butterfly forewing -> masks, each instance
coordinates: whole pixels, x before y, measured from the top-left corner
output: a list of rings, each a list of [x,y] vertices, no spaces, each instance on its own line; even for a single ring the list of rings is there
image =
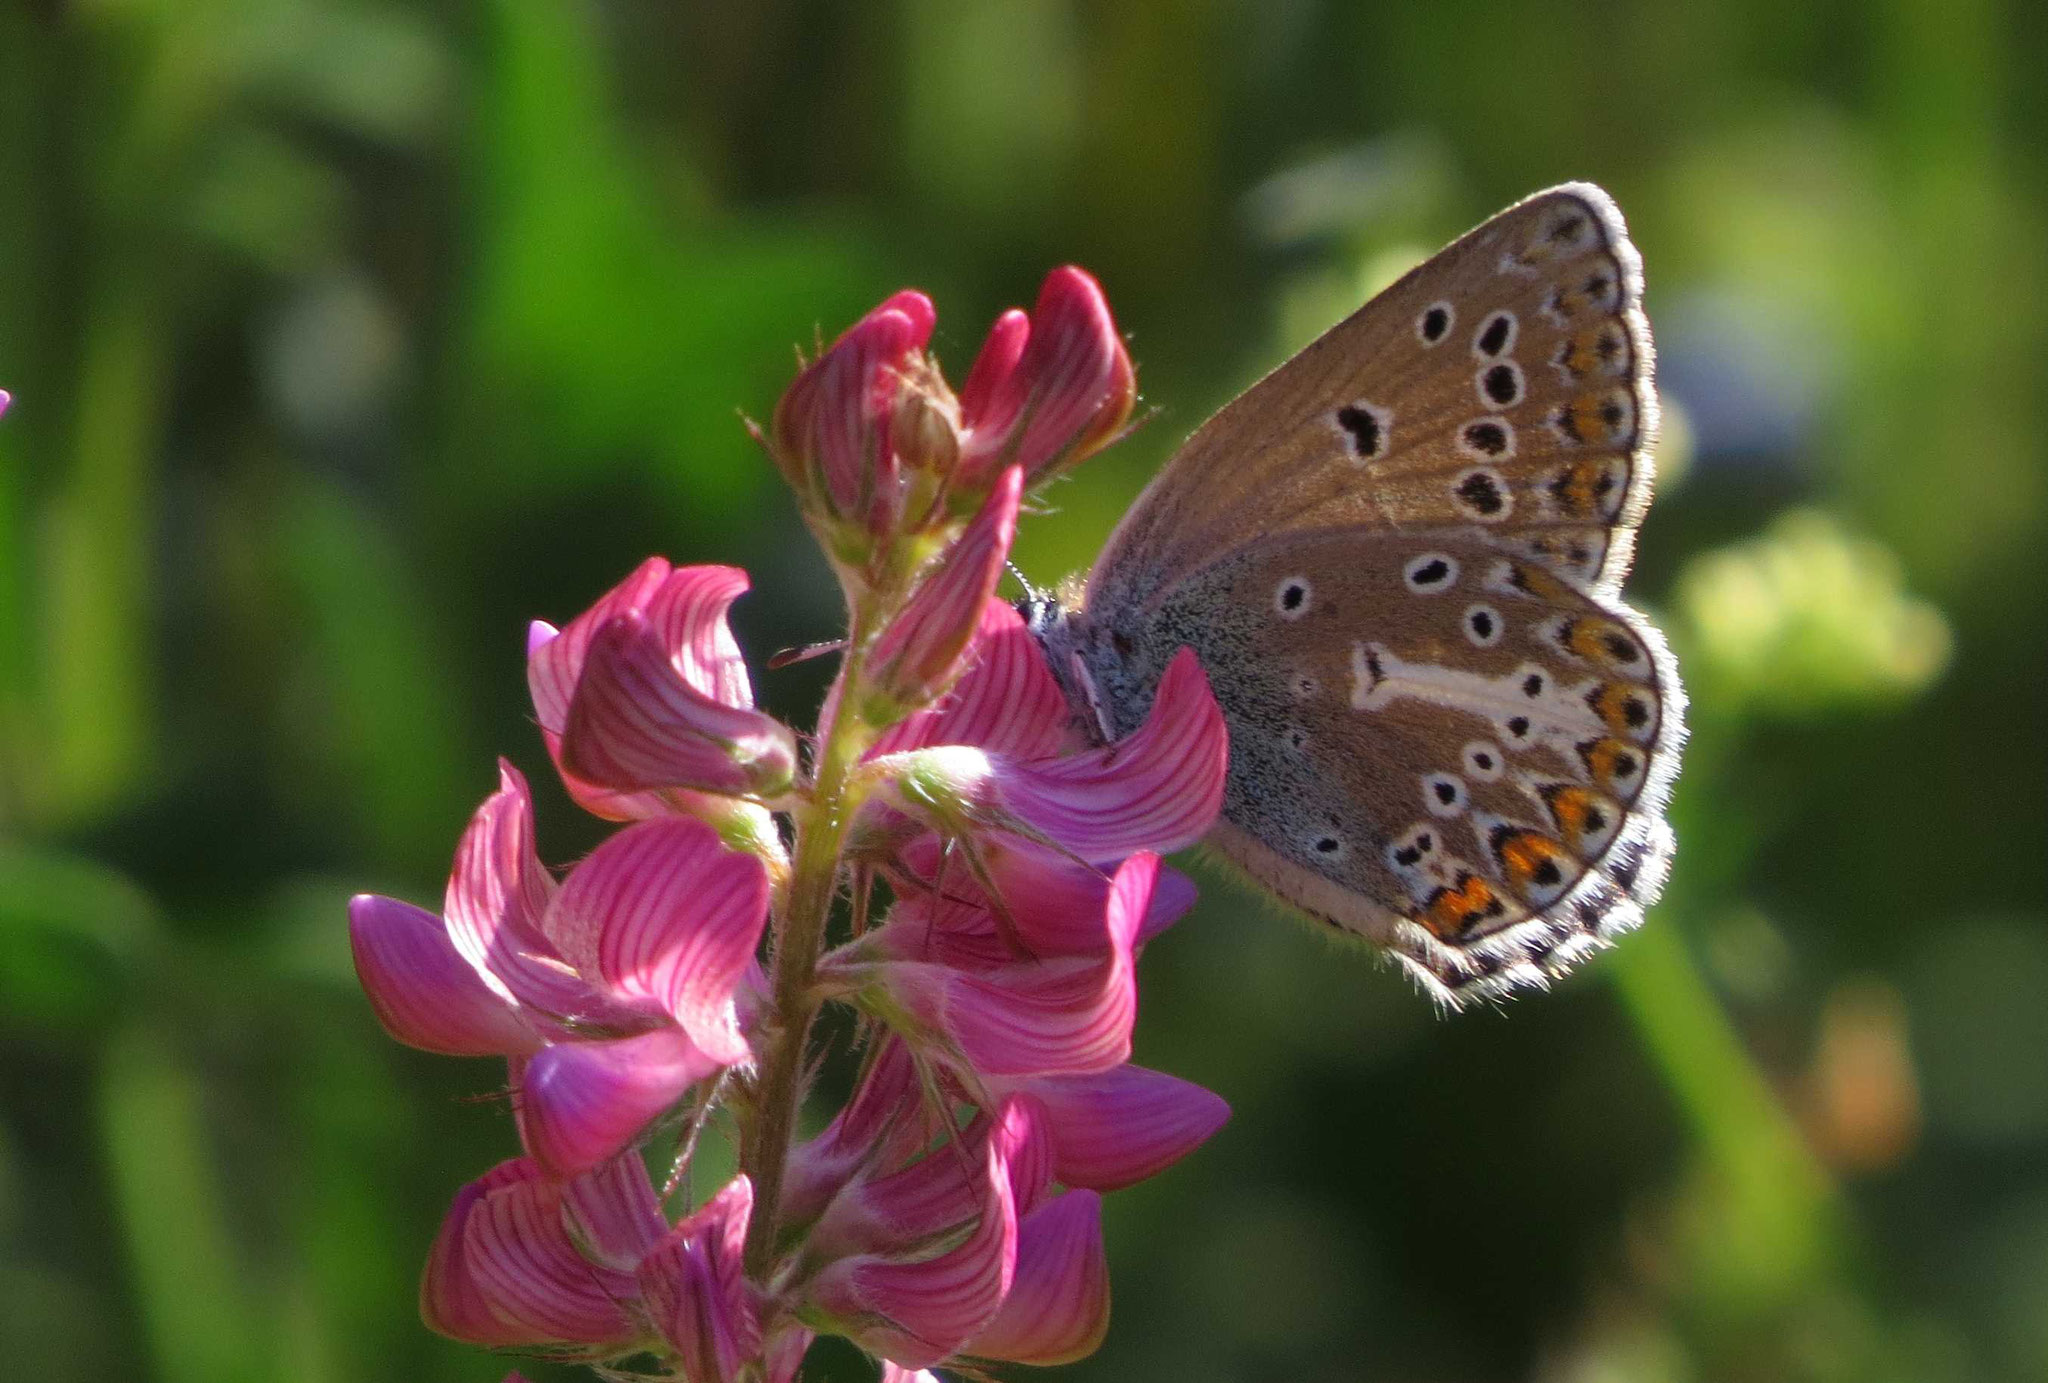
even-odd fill
[[[1366,530],[1467,523],[1507,536],[1534,560],[1587,587],[1612,591],[1626,571],[1651,479],[1645,449],[1656,425],[1650,338],[1640,309],[1641,265],[1611,199],[1590,184],[1572,184],[1538,194],[1488,221],[1397,282],[1213,417],[1182,447],[1112,538],[1091,578],[1091,588],[1111,598],[1145,597],[1251,534],[1342,526]]]
[[[1617,596],[1648,494],[1655,404],[1638,258],[1610,199],[1576,183],[1530,197],[1454,243],[1300,353],[1201,428],[1138,501],[1091,574],[1084,608],[1066,612],[1046,640],[1056,670],[1118,734],[1141,720],[1168,659],[1184,644],[1200,654],[1232,734],[1225,816],[1211,843],[1295,905],[1390,948],[1448,1002],[1542,981],[1640,919],[1669,861],[1669,833],[1662,814],[1682,735],[1682,690],[1661,637]]]

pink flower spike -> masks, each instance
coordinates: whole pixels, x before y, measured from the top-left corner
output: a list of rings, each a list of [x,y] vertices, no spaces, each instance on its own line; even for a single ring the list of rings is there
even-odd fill
[[[962,392],[962,421],[968,437],[961,464],[963,485],[1000,464],[1023,464],[1030,484],[1085,458],[1117,436],[1136,403],[1135,374],[1099,285],[1085,271],[1069,266],[1055,270],[1044,283],[1021,350],[1016,350],[1014,317],[1001,318]]]
[[[1230,1116],[1227,1102],[1209,1090],[1171,1075],[1132,1065],[1088,1075],[1045,1077],[1015,1087],[1043,1104],[1045,1127],[1052,1143],[1055,1180],[1066,1185],[1108,1192],[1134,1184],[1170,1167],[1212,1136]]]
[[[973,1072],[990,1078],[1097,1072],[1127,1061],[1136,1008],[1133,944],[1146,912],[1159,862],[1155,855],[1132,856],[1118,871],[1106,902],[1107,946],[1105,955],[1023,960],[988,973],[969,973],[925,961],[889,961],[871,967],[882,995],[857,994],[884,1022],[910,1025],[904,1036],[915,1044],[921,1035],[938,1034]],[[887,927],[873,939],[875,951],[890,947]],[[829,956],[819,972],[828,977],[837,966]]]
[[[0,416],[4,416],[12,402],[12,397],[6,390],[0,390]]]
[[[592,641],[560,742],[563,770],[590,784],[622,793],[684,786],[722,794],[774,797],[787,789],[796,767],[795,739],[789,729],[767,715],[719,702],[695,688],[679,674],[646,616],[630,611],[608,622]]]
[[[1022,489],[1022,470],[1014,466],[1006,468],[981,510],[925,578],[910,601],[883,633],[871,658],[869,680],[874,691],[905,709],[927,705],[950,686],[1000,579],[1014,539]]]
[[[996,774],[1001,798],[1010,810],[1088,861],[1101,863],[1144,849],[1164,853],[1190,846],[1206,834],[1220,812],[1228,760],[1228,731],[1194,652],[1184,648],[1174,656],[1161,680],[1146,722],[1134,733],[1112,746],[1046,762],[1005,763]]]
[[[969,744],[1012,757],[1030,759],[1053,757],[1068,749],[1071,714],[1063,693],[1047,667],[1045,656],[1020,615],[1007,604],[990,600],[983,607],[964,671],[944,701],[899,723],[879,737],[869,757],[944,744]]]
[[[461,1253],[478,1296],[508,1329],[523,1334],[521,1343],[554,1342],[623,1348],[640,1333],[625,1306],[638,1298],[634,1277],[600,1267],[581,1256],[566,1227],[560,1186],[529,1177],[487,1191],[472,1207],[462,1234]]]
[[[760,1357],[763,1341],[758,1307],[742,1272],[742,1258],[753,1198],[752,1183],[741,1175],[678,1225],[639,1266],[638,1283],[656,1327],[681,1358],[682,1374],[695,1383],[731,1383],[748,1363]]]
[[[349,904],[350,937],[358,977],[382,1026],[398,1041],[425,1051],[454,1056],[530,1054],[541,1047],[541,1037],[506,996],[491,987],[456,950],[439,918],[410,904],[374,895],[358,895]]]
[[[552,1177],[564,1178],[592,1169],[627,1148],[650,1123],[675,1105],[690,1086],[726,1065],[696,1048],[681,1030],[665,1027],[637,1036],[605,1041],[560,1042],[544,1049],[527,1063],[520,1088],[520,1123],[530,1154]]]
[[[1108,1329],[1110,1306],[1108,1267],[1102,1235],[1100,1197],[1091,1191],[1077,1190],[1058,1196],[1024,1217],[1019,1224],[1017,1269],[1009,1295],[996,1319],[966,1345],[963,1352],[978,1358],[1044,1366],[1069,1363],[1090,1355],[1099,1347]]]
[[[725,848],[716,832],[701,822],[680,818],[640,822],[609,837],[571,873],[543,922],[547,932],[582,971],[600,977],[620,999],[672,1017],[707,1058],[728,1066],[751,1055],[737,1024],[734,996],[758,945],[766,921],[770,888],[765,868],[754,855]]]

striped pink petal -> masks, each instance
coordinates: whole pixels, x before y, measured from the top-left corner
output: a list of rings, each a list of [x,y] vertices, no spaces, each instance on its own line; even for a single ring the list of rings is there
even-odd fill
[[[677,668],[646,615],[630,611],[613,618],[595,635],[568,714],[559,749],[564,770],[586,783],[623,793],[682,786],[729,794],[777,794],[788,786],[797,761],[793,734],[773,717],[718,701],[692,685]]]
[[[511,764],[500,762],[500,788],[477,811],[459,844],[445,900],[444,917],[451,942],[489,987],[506,999],[551,1016],[602,1021],[611,1008],[562,958],[541,928],[540,921],[556,887],[535,853],[531,799],[525,779]]]
[[[982,607],[977,632],[967,655],[967,668],[944,701],[897,724],[878,739],[869,757],[942,744],[972,744],[1019,759],[1053,758],[1070,747],[1072,715],[1060,687],[1047,668],[1044,654],[1020,615],[1007,605],[991,600]]]
[[[1103,955],[1021,960],[987,973],[971,973],[928,962],[892,961],[870,967],[885,998],[857,994],[885,1022],[901,1022],[903,1017],[943,1039],[975,1072],[992,1078],[1108,1070],[1128,1059],[1136,1006],[1133,945],[1147,909],[1159,863],[1156,855],[1133,855],[1118,871],[1104,910],[1109,943]],[[829,956],[820,973],[829,975],[835,967]]]
[[[1100,1346],[1109,1324],[1110,1296],[1108,1268],[1102,1234],[1100,1197],[1092,1191],[1078,1190],[1055,1197],[1019,1220],[1017,1265],[1011,1289],[994,1321],[965,1345],[963,1353],[979,1358],[1043,1366],[1069,1363],[1090,1355]]]
[[[644,1164],[636,1153],[627,1152],[561,1184],[565,1223],[582,1256],[597,1266],[620,1272],[632,1272],[670,1230]]]
[[[1104,917],[1112,875],[1025,839],[991,833],[974,842],[979,863],[988,875],[1018,940],[1035,956],[1100,953],[1108,946]],[[999,933],[992,901],[960,860],[947,858],[946,846],[934,835],[928,834],[906,846],[898,855],[906,874],[893,882],[898,896],[926,906],[937,929],[966,928],[985,933]],[[1162,866],[1136,943],[1141,947],[1182,917],[1196,902],[1196,886],[1183,873]],[[949,901],[933,908],[930,900],[939,895]]]
[[[477,1294],[504,1326],[525,1336],[524,1341],[623,1347],[640,1333],[626,1307],[638,1298],[634,1277],[595,1265],[583,1256],[567,1230],[561,1187],[541,1179],[526,1177],[487,1191],[470,1210],[459,1249]]]
[[[509,999],[486,983],[455,948],[439,918],[410,904],[374,895],[358,895],[349,905],[350,936],[357,975],[381,1024],[398,1041],[426,1051],[455,1056],[503,1055],[538,1051],[542,1039]]]
[[[1104,1191],[1121,1189],[1163,1171],[1207,1140],[1229,1117],[1227,1102],[1202,1087],[1167,1074],[1125,1064],[1102,1073],[1045,1077],[1015,1085],[1044,1107],[1043,1122],[1052,1144],[1055,1179],[1065,1185]]]
[[[733,996],[753,959],[766,921],[770,885],[765,868],[755,855],[727,849],[710,827],[688,818],[639,822],[612,835],[572,872],[547,916],[547,930],[586,973],[595,974],[621,1001],[658,1009],[679,1024],[702,1053],[724,1065],[747,1059],[749,1050],[738,1026]]]
[[[1068,265],[1054,271],[1045,281],[1018,351],[1016,319],[1007,313],[999,322],[961,393],[961,409],[966,438],[961,465],[966,480],[999,464],[1021,463],[1032,481],[1083,458],[1114,438],[1128,419],[1136,401],[1135,374],[1099,285],[1086,272]]]
[[[528,1062],[521,1085],[520,1124],[530,1154],[554,1177],[567,1177],[589,1170],[629,1147],[649,1123],[673,1107],[692,1085],[725,1065],[695,1047],[680,1029],[664,1027],[637,1036],[604,1041],[565,1041],[545,1048]]]
[[[458,1191],[439,1229],[422,1276],[419,1296],[421,1319],[432,1330],[449,1338],[487,1347],[503,1347],[539,1343],[548,1338],[506,1323],[496,1312],[472,1275],[464,1240],[473,1213],[484,1197],[495,1190],[539,1177],[539,1170],[529,1158],[519,1158],[503,1163]]]
[[[639,1266],[638,1283],[652,1320],[664,1339],[676,1350],[684,1376],[696,1383],[729,1383],[762,1354],[763,1336],[759,1310],[742,1270],[742,1257],[753,1197],[752,1183],[744,1175],[731,1182],[694,1214],[678,1224]]]
[[[877,1044],[847,1103],[817,1136],[792,1149],[785,1169],[780,1216],[785,1224],[805,1224],[818,1217],[835,1195],[863,1165],[894,1166],[928,1145],[934,1127],[924,1106],[917,1072],[909,1050],[901,1040],[885,1035]]]
[[[1022,484],[1022,470],[1012,466],[1003,472],[981,510],[943,555],[906,606],[881,635],[869,662],[869,683],[875,691],[903,706],[924,706],[952,683],[1002,574],[1015,534]]]
[[[946,1251],[917,1259],[860,1254],[831,1263],[810,1280],[806,1294],[812,1306],[839,1320],[843,1330],[866,1350],[906,1367],[922,1369],[947,1357],[994,1319],[1015,1275],[1016,1215],[1007,1162],[1012,1147],[1023,1130],[1013,1128],[1012,1112],[1005,1107],[984,1130],[971,1181],[976,1193],[973,1226],[966,1238]]]
[[[1228,731],[1192,649],[1183,649],[1174,657],[1161,680],[1145,724],[1115,745],[1048,761],[999,761],[996,780],[1002,801],[1012,811],[1086,860],[1102,863],[1145,849],[1165,853],[1194,844],[1209,830],[1220,810],[1228,759]]]

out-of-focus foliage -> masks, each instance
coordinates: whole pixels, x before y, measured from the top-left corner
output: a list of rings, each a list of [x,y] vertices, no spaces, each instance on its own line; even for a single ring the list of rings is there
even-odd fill
[[[668,5],[644,0],[103,0],[0,6],[0,383],[16,395],[0,454],[0,1375],[48,1380],[499,1379],[505,1364],[427,1336],[412,1308],[416,1273],[446,1198],[512,1145],[496,1071],[412,1055],[382,1039],[349,976],[341,901],[363,887],[434,901],[458,828],[505,752],[546,782],[521,679],[524,621],[571,614],[650,552],[753,569],[739,624],[756,656],[832,633],[831,588],[735,412],[765,413],[802,346],[906,282],[934,292],[949,366],[1055,262],[1084,262],[1109,288],[1158,417],[1064,486],[1018,547],[1039,581],[1085,566],[1120,509],[1192,424],[1371,290],[1499,204],[1568,176],[1609,185],[1644,248],[1673,429],[1633,591],[1669,629],[1695,693],[1674,885],[1646,930],[1552,995],[1445,1022],[1394,978],[1215,879],[1199,914],[1151,952],[1139,1052],[1230,1097],[1237,1117],[1200,1158],[1110,1204],[1117,1321],[1077,1379],[1965,1382],[2048,1377],[2048,491],[2042,379],[2048,300],[2048,22],[2036,6],[1967,0],[1665,6],[1002,0]],[[597,837],[557,792],[540,803],[551,858],[565,862]],[[770,705],[800,715],[821,685],[815,663],[762,677]]]

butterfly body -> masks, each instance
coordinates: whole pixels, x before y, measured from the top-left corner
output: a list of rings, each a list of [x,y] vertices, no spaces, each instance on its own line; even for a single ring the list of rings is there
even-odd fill
[[[1638,261],[1611,200],[1577,183],[1533,196],[1454,243],[1289,361],[1196,431],[1120,524],[1076,602],[1036,602],[1026,612],[1077,713],[1107,742],[1141,723],[1166,664],[1182,645],[1199,654],[1231,732],[1231,769],[1214,847],[1291,903],[1390,950],[1450,1003],[1544,981],[1640,920],[1668,865],[1671,836],[1661,813],[1682,740],[1682,690],[1663,639],[1618,597],[1648,494],[1655,401]]]

